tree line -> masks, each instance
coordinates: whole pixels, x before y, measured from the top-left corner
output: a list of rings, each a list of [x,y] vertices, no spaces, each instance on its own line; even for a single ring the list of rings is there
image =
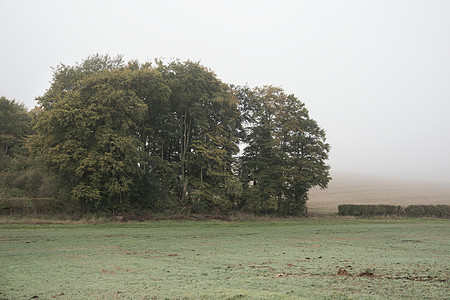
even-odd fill
[[[154,63],[124,62],[121,56],[115,57],[94,55],[73,66],[61,64],[55,68],[50,88],[37,99],[39,105],[29,113],[20,103],[1,97],[0,102],[0,142],[1,150],[0,169],[1,179],[9,194],[22,191],[29,196],[48,196],[60,199],[74,210],[118,212],[137,210],[160,212],[211,213],[228,213],[234,211],[244,211],[260,214],[300,215],[304,213],[309,190],[315,186],[325,188],[330,179],[329,167],[326,163],[330,147],[326,140],[325,131],[310,117],[304,104],[292,94],[287,94],[280,88],[272,86],[255,87],[229,85],[223,82],[210,70],[196,62],[175,60],[167,63],[157,59]]]

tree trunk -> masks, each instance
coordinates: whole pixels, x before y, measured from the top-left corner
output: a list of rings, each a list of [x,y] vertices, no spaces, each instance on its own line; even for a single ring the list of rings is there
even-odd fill
[[[181,145],[181,181],[183,185],[182,191],[179,200],[181,205],[185,207],[185,201],[187,189],[188,180],[186,174],[186,157],[188,149],[190,137],[191,124],[191,120],[188,121],[188,108],[186,108],[185,111],[183,123],[183,129]]]

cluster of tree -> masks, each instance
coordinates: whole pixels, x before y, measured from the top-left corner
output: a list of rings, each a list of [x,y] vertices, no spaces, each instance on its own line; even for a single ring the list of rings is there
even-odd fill
[[[2,169],[6,156],[12,156],[16,148],[24,143],[24,137],[29,136],[26,148],[38,165],[45,165],[58,187],[54,192],[65,201],[87,210],[120,211],[135,209],[158,211],[174,210],[203,213],[221,213],[238,210],[243,210],[255,213],[272,213],[288,215],[303,214],[309,189],[314,186],[325,188],[330,178],[328,165],[324,162],[328,159],[329,146],[325,140],[325,132],[309,116],[304,104],[294,96],[285,94],[282,89],[270,86],[255,88],[231,86],[220,81],[213,72],[198,63],[174,61],[166,64],[161,61],[142,64],[136,61],[124,63],[121,57],[95,55],[74,66],[60,65],[55,69],[51,86],[43,96],[38,98],[39,106],[30,113],[13,101],[2,98],[1,105],[14,107],[7,117],[1,115],[0,142],[2,149]],[[19,121],[20,127],[12,124]],[[18,132],[11,131],[9,126]]]
[[[38,158],[34,159],[30,156],[29,146],[27,142],[33,133],[32,126],[34,122],[34,111],[29,112],[22,104],[4,97],[0,97],[0,198],[47,197],[55,195],[55,190],[54,179]]]

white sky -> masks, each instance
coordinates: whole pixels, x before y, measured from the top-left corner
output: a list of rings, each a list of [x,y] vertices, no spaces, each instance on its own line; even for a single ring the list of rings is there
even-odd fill
[[[61,63],[72,65],[95,53],[115,55],[123,54],[126,60],[137,59],[142,62],[159,58],[176,58],[200,61],[215,72],[224,82],[251,86],[269,84],[283,87],[286,92],[294,94],[306,104],[311,114],[327,132],[328,141],[332,147],[329,162],[333,170],[450,182],[450,1],[443,0],[305,1],[236,1],[232,0],[220,1],[110,1],[46,1],[0,0],[0,95],[22,102],[31,109],[35,104],[34,98],[43,94],[48,87],[52,74],[51,68]]]

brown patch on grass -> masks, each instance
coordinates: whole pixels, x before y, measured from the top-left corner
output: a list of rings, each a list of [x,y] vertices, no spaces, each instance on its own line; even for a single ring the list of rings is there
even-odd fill
[[[56,294],[51,296],[51,298],[56,298],[62,296],[66,295],[65,294],[63,291],[61,294]]]
[[[254,266],[252,265],[248,267],[253,268],[267,268],[271,270],[276,270],[270,266],[266,265]]]
[[[277,278],[288,277],[293,277],[297,275],[294,274],[284,273],[280,273],[274,276]]]
[[[351,275],[347,270],[340,268],[339,269],[337,275],[340,276],[351,276]]]
[[[361,277],[375,277],[374,273],[368,270],[365,270],[367,271],[362,272],[357,276]]]
[[[450,281],[450,277],[426,276],[402,276],[392,277],[391,275],[383,274],[376,275],[369,271],[365,271],[360,273],[356,275],[350,274],[347,270],[340,268],[337,274],[314,274],[308,273],[298,274],[288,273],[284,272],[275,274],[274,276],[275,278],[294,277],[347,277],[351,278],[358,277],[370,278],[375,279],[375,278],[391,280],[404,280],[426,282],[434,281],[439,282],[446,282]]]
[[[421,281],[433,281],[446,282],[450,280],[450,277],[446,277],[430,276],[405,276],[401,277],[387,277],[385,278],[391,279],[402,280]]]

